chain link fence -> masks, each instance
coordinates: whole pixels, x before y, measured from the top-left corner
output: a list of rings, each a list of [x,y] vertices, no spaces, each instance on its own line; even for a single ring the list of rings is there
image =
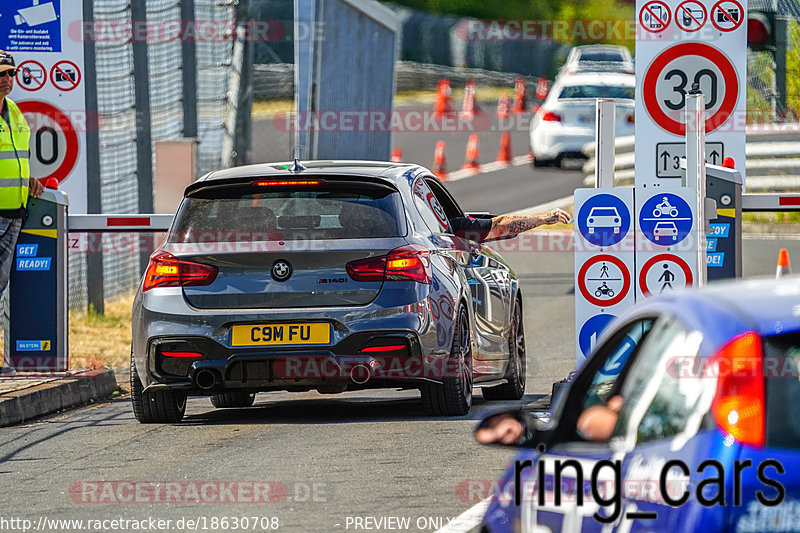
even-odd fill
[[[747,81],[747,99],[748,123],[769,123],[775,119],[774,109],[778,106],[778,93],[776,89],[776,68],[775,59],[772,52],[768,51],[754,52],[748,50]],[[789,21],[787,25],[786,70],[786,120],[793,122],[800,120],[800,20],[795,19]]]
[[[100,146],[101,202],[103,213],[135,213],[139,211],[139,173],[137,167],[137,126],[143,111],[136,109],[134,80],[142,81],[134,70],[133,41],[128,39],[95,42]],[[225,131],[233,131],[231,108],[237,95],[230,92],[228,81],[231,77],[237,2],[233,0],[194,0],[195,29],[207,23],[217,29],[212,38],[196,39],[197,80],[198,176],[219,167],[229,160],[221,153]],[[145,0],[148,32],[147,46],[152,152],[156,141],[183,138],[183,87],[182,38],[191,38],[181,33],[189,21],[181,20],[181,0]],[[118,238],[110,234],[90,234],[77,253],[69,253],[69,304],[71,309],[86,309],[88,304],[87,253],[103,253],[103,292],[106,300],[134,290],[141,277],[139,246],[120,247]],[[144,22],[132,20],[129,0],[94,0],[93,7],[94,22],[119,27]]]

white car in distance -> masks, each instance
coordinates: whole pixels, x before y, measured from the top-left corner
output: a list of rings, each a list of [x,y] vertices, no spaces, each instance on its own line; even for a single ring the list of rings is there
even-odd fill
[[[566,158],[585,158],[581,150],[585,144],[595,140],[595,128],[596,98],[614,98],[616,103],[615,130],[617,137],[634,135],[634,110],[635,76],[631,74],[600,72],[582,72],[580,73],[560,76],[555,82],[549,94],[532,119],[530,126],[530,144],[534,166],[538,167],[553,164],[560,164]]]

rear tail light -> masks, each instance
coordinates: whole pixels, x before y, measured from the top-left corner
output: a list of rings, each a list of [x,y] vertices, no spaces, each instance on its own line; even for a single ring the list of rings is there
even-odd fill
[[[430,283],[432,274],[430,264],[429,251],[416,246],[405,246],[394,249],[384,256],[353,261],[346,265],[347,272],[354,281],[413,281],[426,284]]]
[[[549,111],[548,111],[541,114],[541,119],[544,121],[548,121],[561,122],[561,116],[553,112]]]
[[[626,120],[627,124],[634,124],[635,122],[635,117],[633,114],[626,116]]]
[[[712,406],[714,418],[721,429],[743,443],[760,446],[764,444],[765,411],[763,359],[760,337],[754,332],[748,332],[736,338],[718,352],[712,360],[719,375],[716,393]]]
[[[322,184],[324,182],[321,180],[276,180],[272,181],[258,181],[253,183],[254,186],[264,187],[275,186],[313,186]]]
[[[152,255],[145,276],[143,291],[158,287],[191,286],[199,286],[208,285],[214,281],[218,272],[217,268],[212,266],[178,259],[168,252],[158,251]]]

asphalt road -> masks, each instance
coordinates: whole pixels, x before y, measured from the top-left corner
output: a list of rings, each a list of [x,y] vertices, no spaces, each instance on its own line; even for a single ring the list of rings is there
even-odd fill
[[[529,361],[527,396],[520,402],[486,402],[478,395],[470,415],[460,418],[429,418],[423,413],[417,392],[381,391],[325,396],[314,393],[261,393],[251,409],[214,410],[207,398],[191,398],[184,421],[175,425],[139,425],[133,417],[127,397],[0,431],[0,486],[4,486],[2,517],[25,518],[37,523],[40,515],[52,519],[142,519],[148,517],[167,519],[247,516],[279,517],[281,531],[354,531],[348,517],[410,517],[413,525],[408,531],[435,531],[425,523],[430,516],[438,526],[461,513],[478,501],[467,492],[469,480],[493,480],[502,470],[512,451],[477,445],[471,435],[474,425],[485,413],[505,406],[530,404],[549,392],[552,382],[566,375],[575,363],[571,343],[573,309],[571,253],[553,253],[542,261],[532,261],[528,253],[514,252],[507,254],[522,282]],[[131,494],[126,485],[88,484],[103,481],[140,482],[196,482],[209,481],[275,482],[276,503],[126,503],[119,500]],[[104,503],[83,503],[94,496]],[[190,494],[185,484],[180,497]]]

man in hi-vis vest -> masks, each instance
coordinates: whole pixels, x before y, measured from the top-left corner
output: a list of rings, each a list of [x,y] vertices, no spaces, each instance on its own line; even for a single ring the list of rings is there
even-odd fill
[[[4,290],[8,282],[12,265],[14,261],[15,247],[25,215],[29,195],[38,198],[43,190],[43,186],[36,180],[30,177],[29,159],[29,147],[30,129],[26,120],[15,103],[7,97],[13,88],[16,71],[14,59],[10,54],[0,50],[0,127],[0,293]]]

